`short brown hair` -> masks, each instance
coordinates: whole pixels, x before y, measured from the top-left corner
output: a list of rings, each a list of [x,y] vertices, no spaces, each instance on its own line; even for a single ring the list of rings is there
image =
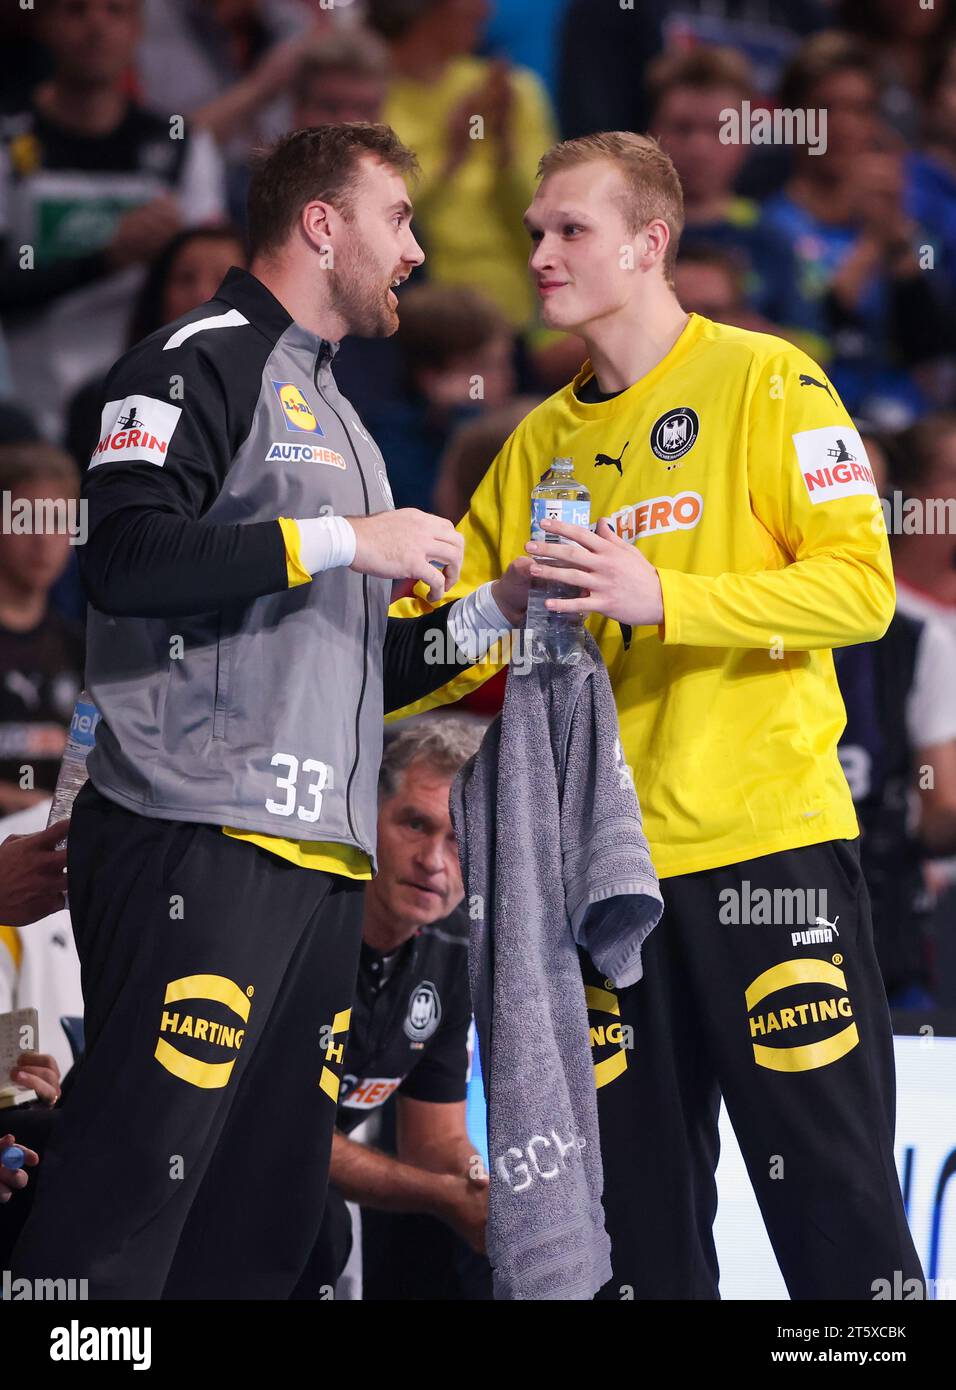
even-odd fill
[[[360,27],[356,29],[339,31],[321,39],[321,43],[308,50],[300,66],[293,93],[294,100],[301,101],[308,93],[313,82],[332,72],[365,77],[386,78],[390,70],[390,61],[387,47],[377,35],[366,29]]]
[[[681,86],[699,90],[712,90],[716,88],[733,88],[742,99],[748,97],[754,89],[753,73],[747,59],[736,50],[728,47],[702,45],[685,52],[665,52],[653,60],[646,69],[645,82],[652,111],[656,111],[668,93]]]
[[[889,440],[887,445],[892,483],[907,495],[917,494],[931,484],[939,466],[939,451],[942,444],[956,433],[956,411],[939,411],[924,416]]]
[[[563,141],[555,145],[542,156],[537,170],[539,178],[544,178],[557,171],[603,159],[616,163],[624,178],[626,189],[619,202],[630,234],[634,235],[653,218],[660,218],[668,224],[671,235],[663,263],[665,282],[672,289],[679,240],[684,224],[683,198],[679,178],[670,157],[653,137],[626,131],[598,133]]]
[[[381,123],[351,122],[307,128],[285,135],[257,162],[250,185],[248,204],[248,237],[250,258],[277,250],[288,238],[304,205],[314,199],[321,199],[334,205],[346,218],[350,216],[360,157],[367,154],[375,157],[401,174],[416,175],[419,168],[416,157],[398,138],[390,126]]]
[[[468,510],[471,497],[508,439],[525,417],[542,402],[543,396],[517,396],[506,404],[461,423],[451,436],[442,455],[433,495],[432,510],[456,524]]]
[[[430,283],[409,287],[402,295],[400,305],[401,324],[396,340],[411,370],[442,366],[449,360],[481,349],[494,338],[511,334],[512,329],[504,313],[480,291],[468,286],[454,286]]]
[[[53,480],[71,495],[78,495],[81,475],[72,456],[59,447],[44,441],[26,441],[0,445],[0,491],[12,491],[24,484],[39,478]]]
[[[805,107],[810,104],[814,90],[820,82],[837,72],[856,71],[864,73],[876,89],[877,85],[874,50],[856,35],[838,30],[827,30],[814,35],[799,47],[785,68],[781,78],[778,99],[781,106],[788,109]]]

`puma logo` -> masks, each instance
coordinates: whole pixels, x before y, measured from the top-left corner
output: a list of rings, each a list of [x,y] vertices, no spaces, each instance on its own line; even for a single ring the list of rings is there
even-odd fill
[[[619,475],[623,476],[621,461],[624,453],[629,444],[628,440],[623,447],[619,456],[616,458],[603,453],[596,453],[594,461],[596,466],[614,466],[617,470]]]
[[[799,384],[803,386],[814,386],[825,391],[836,404],[836,400],[833,396],[827,383],[819,381],[810,375],[802,373],[799,377]]]

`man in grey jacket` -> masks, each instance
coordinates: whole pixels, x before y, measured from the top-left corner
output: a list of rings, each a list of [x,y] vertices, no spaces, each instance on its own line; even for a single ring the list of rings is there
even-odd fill
[[[90,537],[79,562],[90,602],[86,680],[102,715],[85,785],[75,803],[69,841],[70,904],[83,975],[87,1051],[14,1259],[18,1276],[86,1277],[93,1298],[286,1297],[298,1279],[319,1229],[361,934],[361,885],[375,870],[376,791],[384,715],[437,687],[522,617],[528,562],[448,607],[442,644],[434,639],[442,618],[388,619],[390,580],[423,579],[436,600],[459,575],[463,544],[448,522],[415,509],[393,510],[384,460],[350,404],[338,393],[330,364],[345,333],[385,337],[399,324],[392,287],[421,263],[404,176],[415,160],[386,126],[354,124],[302,130],[284,138],[255,173],[250,193],[251,273],[232,269],[212,301],[146,339],[117,363],[106,382],[100,437],[84,485]],[[283,1119],[282,1183],[261,1185],[274,1156],[264,1143]]]

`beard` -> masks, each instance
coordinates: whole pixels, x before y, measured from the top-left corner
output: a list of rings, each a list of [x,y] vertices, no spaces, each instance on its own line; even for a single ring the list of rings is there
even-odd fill
[[[347,257],[338,256],[339,264],[330,271],[330,306],[348,326],[347,334],[366,338],[385,337],[395,333],[399,325],[398,314],[389,301],[389,282],[382,283],[381,269],[356,229],[354,236],[350,241]]]

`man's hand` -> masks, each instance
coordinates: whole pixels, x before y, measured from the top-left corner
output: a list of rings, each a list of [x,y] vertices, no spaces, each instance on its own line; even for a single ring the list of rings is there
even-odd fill
[[[25,1165],[19,1170],[9,1170],[0,1163],[0,1204],[9,1201],[15,1191],[26,1186],[28,1181],[28,1176],[25,1167],[35,1167],[39,1162],[39,1156],[32,1150],[20,1145],[24,1149]],[[0,1152],[18,1143],[12,1134],[0,1135]]]
[[[65,872],[67,855],[66,849],[57,852],[55,846],[68,833],[69,821],[63,820],[33,834],[8,836],[0,845],[0,924],[22,927],[63,908],[67,881]]]
[[[178,203],[172,195],[162,194],[143,206],[131,209],[120,218],[107,251],[108,257],[117,268],[151,261],[182,226],[182,216]]]
[[[499,609],[513,627],[522,626],[525,619],[531,580],[531,573],[534,561],[528,556],[520,556],[513,561],[500,579],[492,584],[491,593]]]
[[[578,598],[547,600],[548,609],[556,612],[577,613],[595,612],[632,626],[660,624],[664,619],[662,591],[656,570],[635,546],[620,539],[603,518],[593,534],[586,526],[572,525],[549,519],[542,522],[543,530],[578,543],[580,550],[550,542],[528,542],[526,548],[531,555],[562,561],[560,565],[535,563],[530,571],[533,576],[580,587],[583,593]]]
[[[382,578],[421,580],[429,586],[428,601],[434,604],[459,580],[465,542],[450,521],[413,508],[406,508],[362,517],[346,517],[356,534],[356,552],[349,569]],[[444,575],[435,565],[445,565]]]
[[[488,1193],[489,1181],[486,1173],[475,1177],[451,1175],[442,1178],[443,1190],[439,1201],[436,1205],[435,1214],[443,1220],[477,1252],[484,1255],[488,1206]]]
[[[61,1093],[59,1068],[55,1058],[51,1055],[25,1051],[20,1053],[10,1073],[12,1079],[19,1085],[27,1087],[35,1091],[39,1099],[51,1107],[55,1105]]]

